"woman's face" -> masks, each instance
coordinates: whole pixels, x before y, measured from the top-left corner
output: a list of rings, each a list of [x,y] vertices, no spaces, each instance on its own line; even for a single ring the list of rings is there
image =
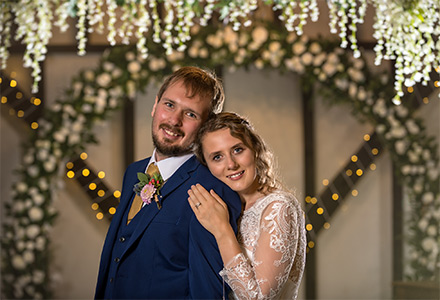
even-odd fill
[[[229,129],[225,128],[212,132],[207,133],[202,140],[202,144],[203,154],[208,167],[212,174],[242,196],[254,193],[258,187],[258,183],[256,179],[256,170],[255,155],[253,151],[249,148],[239,139],[232,136]]]

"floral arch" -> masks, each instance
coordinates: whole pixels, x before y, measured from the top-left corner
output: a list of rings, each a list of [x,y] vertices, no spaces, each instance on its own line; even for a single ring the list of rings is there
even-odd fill
[[[411,221],[409,235],[406,242],[410,248],[407,277],[412,280],[438,280],[440,265],[440,237],[439,161],[436,142],[426,134],[422,120],[414,117],[408,101],[399,106],[394,106],[390,100],[394,95],[393,85],[386,74],[374,74],[362,58],[354,59],[351,54],[338,47],[337,43],[323,39],[314,40],[299,36],[268,24],[255,24],[236,33],[230,26],[202,28],[194,27],[191,33],[193,37],[184,52],[173,51],[167,55],[161,46],[152,42],[148,44],[149,54],[145,60],[136,51],[136,46],[116,47],[104,54],[97,68],[81,72],[72,82],[62,98],[49,109],[24,147],[24,154],[18,170],[21,179],[13,185],[12,200],[6,206],[6,219],[2,222],[4,233],[2,257],[3,263],[3,293],[8,298],[28,298],[41,299],[50,298],[49,278],[50,246],[49,231],[57,214],[52,205],[51,197],[54,181],[68,159],[80,153],[95,138],[91,130],[97,120],[102,120],[121,107],[125,96],[133,96],[136,91],[145,89],[149,82],[162,80],[163,76],[184,65],[197,65],[212,69],[220,65],[232,68],[246,68],[252,65],[259,69],[268,68],[277,69],[281,72],[295,72],[302,75],[306,88],[318,85],[330,103],[339,103],[351,106],[353,113],[361,119],[372,124],[388,149],[396,166],[396,171],[409,196],[411,205]]]

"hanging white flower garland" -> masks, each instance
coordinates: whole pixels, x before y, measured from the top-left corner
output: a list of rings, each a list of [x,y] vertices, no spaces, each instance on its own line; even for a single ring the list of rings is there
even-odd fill
[[[122,105],[123,97],[127,95],[134,98],[137,92],[144,89],[152,81],[161,81],[163,76],[184,65],[198,65],[211,68],[221,64],[232,69],[253,66],[259,69],[272,68],[285,72],[295,72],[302,75],[305,86],[321,85],[319,89],[331,103],[343,103],[351,105],[355,114],[373,124],[387,146],[397,167],[396,171],[407,189],[411,204],[411,231],[406,241],[410,248],[407,277],[412,280],[435,280],[440,266],[440,243],[438,229],[440,225],[439,164],[435,142],[427,136],[421,120],[413,117],[411,110],[403,106],[393,106],[389,100],[394,94],[386,75],[373,73],[362,60],[353,58],[333,42],[325,40],[309,40],[306,36],[298,38],[292,33],[265,25],[249,25],[248,29],[237,32],[229,26],[218,28],[191,28],[193,37],[184,53],[171,50],[167,56],[162,47],[154,43],[147,45],[150,54],[147,58],[134,47],[119,47],[105,53],[98,67],[81,73],[74,79],[64,98],[58,101],[39,122],[39,127],[24,147],[24,154],[18,171],[21,179],[13,185],[12,200],[6,206],[6,217],[3,221],[4,238],[2,242],[3,291],[6,298],[19,298],[48,299],[51,295],[49,272],[50,254],[50,244],[49,235],[56,213],[50,197],[63,169],[63,162],[81,152],[90,143],[95,141],[92,129],[96,121],[105,119]]]
[[[145,58],[148,53],[147,34],[151,32],[150,39],[163,46],[169,55],[174,49],[183,51],[191,38],[190,29],[196,23],[205,27],[212,18],[214,10],[220,12],[220,20],[232,26],[235,31],[252,25],[252,18],[259,6],[270,7],[278,13],[278,18],[284,23],[287,30],[302,35],[308,17],[317,22],[319,14],[317,0],[300,0],[296,1],[278,0],[266,0],[262,3],[256,0],[231,0],[227,1],[209,0],[202,1],[188,0],[54,0],[6,0],[0,2],[0,60],[4,69],[9,53],[11,34],[10,29],[14,22],[17,27],[17,31],[14,37],[17,41],[21,40],[26,46],[24,57],[24,65],[31,68],[34,81],[33,92],[37,92],[41,76],[40,62],[44,60],[47,51],[46,47],[52,35],[52,22],[64,32],[68,26],[67,21],[68,16],[76,17],[78,48],[78,55],[84,55],[87,41],[87,33],[97,32],[102,34],[106,29],[108,42],[113,46],[118,42],[125,44],[136,41],[138,52]],[[380,64],[382,60],[395,60],[395,95],[392,102],[400,105],[404,86],[411,87],[420,82],[426,84],[432,71],[440,68],[440,0],[327,0],[331,33],[339,33],[341,40],[341,47],[346,48],[349,44],[356,58],[361,54],[357,45],[357,36],[358,25],[363,23],[369,4],[375,12],[374,35],[377,41],[376,49],[376,63]],[[162,20],[158,9],[159,4],[164,5]]]

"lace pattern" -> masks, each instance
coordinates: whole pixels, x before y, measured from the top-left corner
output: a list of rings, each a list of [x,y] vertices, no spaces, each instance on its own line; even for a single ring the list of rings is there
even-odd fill
[[[233,290],[233,297],[237,299],[285,299],[296,299],[299,286],[305,266],[305,256],[306,240],[304,214],[297,200],[291,193],[276,191],[260,199],[250,208],[244,212],[240,223],[238,239],[243,251],[232,259],[225,267],[220,274]]]

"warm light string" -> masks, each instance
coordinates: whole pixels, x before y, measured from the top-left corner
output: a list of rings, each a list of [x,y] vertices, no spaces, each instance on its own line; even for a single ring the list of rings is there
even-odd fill
[[[232,25],[233,30],[237,31],[252,24],[255,11],[261,6],[270,6],[274,11],[279,12],[278,18],[283,22],[287,30],[301,36],[308,17],[314,22],[318,20],[319,14],[317,0],[268,0],[261,2],[256,0],[206,1],[184,0],[74,0],[67,1],[58,0],[12,0],[0,2],[0,51],[1,67],[5,69],[11,37],[10,29],[14,23],[17,27],[14,38],[25,44],[24,65],[31,68],[34,81],[32,91],[37,93],[41,75],[40,63],[45,59],[48,43],[52,35],[52,23],[64,32],[68,27],[67,19],[69,15],[76,18],[78,49],[78,55],[85,55],[88,34],[107,32],[107,39],[110,45],[135,43],[144,60],[148,54],[148,33],[152,31],[152,41],[162,45],[169,56],[174,51],[184,51],[191,36],[191,28],[196,24],[207,26],[215,11],[219,11],[220,19],[223,23]],[[363,24],[368,4],[375,10],[374,36],[378,42],[375,47],[376,57],[376,64],[380,64],[383,59],[395,61],[395,88],[396,94],[392,102],[400,105],[404,87],[411,87],[418,83],[428,84],[431,72],[440,66],[440,0],[328,0],[331,33],[339,33],[342,48],[350,46],[356,59],[361,55],[357,43],[357,35],[358,25]],[[163,7],[163,17],[159,13],[159,6]]]

